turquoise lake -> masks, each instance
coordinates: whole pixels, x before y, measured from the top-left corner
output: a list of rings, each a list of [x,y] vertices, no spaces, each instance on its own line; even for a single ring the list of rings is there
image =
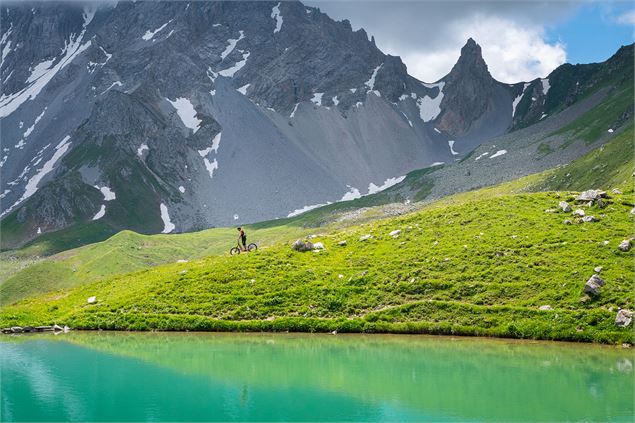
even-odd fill
[[[51,334],[14,336],[3,336],[0,340],[1,374],[1,421],[460,421],[634,421],[634,350],[603,346],[469,338],[372,335],[231,334],[73,332],[56,336]]]

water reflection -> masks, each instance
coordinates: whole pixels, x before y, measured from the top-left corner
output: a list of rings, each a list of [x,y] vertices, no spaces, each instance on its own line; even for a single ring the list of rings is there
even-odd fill
[[[62,337],[42,336],[5,339],[0,343],[2,358],[2,420],[99,420],[103,421],[230,420],[270,421],[277,420],[352,420],[543,421],[566,420],[633,421],[633,352],[599,346],[458,338],[399,336],[260,334],[72,333]]]

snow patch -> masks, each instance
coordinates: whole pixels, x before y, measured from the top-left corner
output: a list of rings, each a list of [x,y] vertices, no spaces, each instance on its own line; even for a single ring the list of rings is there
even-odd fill
[[[433,127],[434,131],[440,134],[441,134],[441,131],[435,127],[434,128]]]
[[[548,116],[547,114],[543,113],[540,118],[539,120],[541,120]]]
[[[209,147],[203,150],[198,150],[198,152],[201,157],[205,157],[214,150],[214,153],[217,153],[220,144],[222,132],[220,132],[212,139],[212,143],[211,147]]]
[[[383,65],[383,63],[382,63],[374,69],[369,80],[365,82],[365,85],[369,88],[369,92],[370,91],[374,90],[375,80],[378,72]]]
[[[353,88],[349,89],[351,93],[356,93],[357,89],[358,88]]]
[[[137,155],[140,157],[142,157],[144,152],[149,150],[149,148],[147,144],[143,143],[137,150]]]
[[[329,202],[322,204],[309,205],[302,207],[304,208],[297,209],[287,215],[288,218],[297,216],[317,208],[331,204],[331,202]]]
[[[162,219],[164,226],[164,228],[161,233],[168,233],[172,232],[175,228],[175,225],[171,222],[167,206],[161,202],[160,207],[161,219]]]
[[[79,36],[71,35],[68,42],[65,42],[65,46],[62,50],[62,55],[54,66],[50,67],[44,62],[36,66],[37,72],[35,76],[33,71],[27,80],[27,86],[19,92],[7,95],[3,93],[0,97],[0,118],[8,116],[24,103],[29,100],[35,99],[46,85],[53,79],[58,72],[74,60],[77,56],[88,48],[91,44],[90,40],[83,44],[81,42],[86,31],[85,26]]]
[[[143,40],[148,41],[153,39],[156,34],[164,29],[167,25],[173,21],[172,18],[171,20],[167,22],[158,28],[153,31],[146,31],[146,32],[142,37]]]
[[[459,153],[454,150],[453,147],[453,146],[455,142],[454,140],[449,140],[448,143],[450,150],[451,154],[454,155],[458,155]]]
[[[444,162],[440,161],[442,162],[435,162],[428,166],[428,167],[432,167],[442,165],[446,163]]]
[[[92,219],[94,221],[102,218],[105,214],[105,212],[106,208],[104,204],[102,204],[99,211],[98,211]]]
[[[250,84],[247,84],[237,89],[237,91],[244,95],[246,95],[247,90],[250,86]]]
[[[52,171],[59,160],[66,152],[70,146],[69,141],[71,137],[67,135],[55,148],[56,150],[52,157],[42,166],[35,175],[30,178],[25,187],[25,191],[19,200],[1,214],[0,217],[4,216],[15,208],[19,204],[34,194],[38,190],[38,185],[44,177]],[[24,169],[28,171],[28,166]]]
[[[244,31],[240,29],[239,34],[239,38],[235,39],[227,39],[228,45],[225,49],[221,54],[221,59],[223,60],[233,51],[236,46],[238,42],[244,38]]]
[[[226,77],[233,77],[235,73],[239,71],[246,64],[247,60],[250,55],[250,52],[245,52],[247,53],[243,53],[243,60],[240,61],[235,63],[235,65],[227,69],[218,72],[218,75],[219,74]]]
[[[39,122],[44,115],[47,109],[47,107],[45,107],[41,114],[37,116],[35,120],[34,121],[33,125],[28,128],[23,135],[24,138],[27,138],[33,131],[38,122]]]
[[[334,96],[332,99],[333,104],[336,106],[340,103],[339,102],[338,96]]]
[[[107,92],[111,89],[116,86],[120,86],[124,85],[120,82],[122,81],[115,81],[105,90],[99,95],[101,95],[105,94]]]
[[[475,161],[477,161],[482,158],[490,154],[488,153],[490,152],[485,152],[481,154],[475,158]]]
[[[501,156],[507,153],[507,150],[499,150],[497,151],[489,157],[490,159]]]
[[[375,185],[374,183],[370,183],[368,187],[368,194],[374,194],[389,188],[403,181],[406,177],[405,175],[403,176],[391,178],[386,179],[382,185],[380,186]]]
[[[611,128],[610,128],[606,131],[609,133],[613,133],[615,131]]]
[[[186,190],[184,186],[179,186],[178,188],[181,193],[185,193]]]
[[[196,111],[189,99],[180,97],[173,101],[169,99],[165,98],[176,110],[178,115],[185,126],[193,130],[193,133],[196,133],[200,127],[202,121],[196,117]]]
[[[521,94],[516,97],[513,102],[512,107],[512,119],[515,115],[515,111],[517,106],[523,97],[526,90],[530,83],[524,83],[524,86],[522,91]]]
[[[542,87],[543,94],[546,96],[550,88],[550,83],[548,78],[544,78],[546,79],[541,79]]]
[[[420,117],[423,122],[428,122],[434,119],[438,116],[441,111],[440,106],[442,100],[444,96],[443,91],[442,92],[445,82],[438,83],[439,92],[435,98],[432,98],[426,95],[422,98],[417,99],[416,103],[419,108],[420,113]]]
[[[213,175],[214,171],[218,169],[218,162],[215,157],[211,163],[207,158],[203,159],[205,167],[209,174],[210,178],[213,178]]]
[[[101,192],[104,197],[104,201],[111,201],[115,199],[116,199],[116,195],[114,191],[112,191],[109,187],[105,186],[103,187],[95,186],[95,188],[96,188],[101,191]]]
[[[274,34],[278,32],[280,32],[283,22],[283,18],[280,12],[281,1],[277,5],[272,8],[271,18],[276,20],[276,27],[273,32]]]
[[[311,98],[311,102],[312,102],[317,105],[320,106],[322,105],[322,97],[324,93],[314,93],[313,97]]]
[[[294,117],[299,105],[299,103],[296,103],[294,108],[291,114],[290,113],[290,118],[293,118]]]

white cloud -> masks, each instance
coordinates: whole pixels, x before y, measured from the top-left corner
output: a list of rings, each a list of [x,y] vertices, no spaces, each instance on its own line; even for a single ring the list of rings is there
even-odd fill
[[[460,53],[460,49],[470,36],[480,44],[484,58],[492,75],[501,82],[512,83],[531,80],[548,75],[552,70],[566,61],[566,47],[560,43],[550,43],[545,40],[545,30],[539,26],[521,26],[509,19],[493,16],[480,15],[455,22],[446,29],[447,40],[445,44],[435,49],[412,51],[403,54],[402,58],[411,75],[428,82],[433,82],[446,75],[456,62]]]
[[[517,82],[545,76],[566,59],[566,45],[548,40],[545,29],[571,18],[582,7],[583,1],[484,1],[397,1],[305,0],[310,4],[318,7],[335,19],[349,19],[354,29],[364,28],[369,34],[374,35],[378,46],[384,53],[400,56],[408,68],[410,74],[427,82],[436,81],[448,73],[459,57],[460,49],[471,36],[482,46],[484,57],[494,77],[503,82]]]
[[[621,24],[628,25],[635,25],[635,10],[631,10],[624,13],[617,18],[617,22]]]

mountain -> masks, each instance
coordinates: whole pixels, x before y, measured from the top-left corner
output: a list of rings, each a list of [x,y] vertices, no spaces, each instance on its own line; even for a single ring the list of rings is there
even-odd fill
[[[485,141],[540,122],[546,115],[567,109],[608,83],[617,83],[633,63],[624,58],[600,64],[558,67],[548,78],[509,85],[492,79],[475,40],[468,40],[450,74],[435,83],[424,83],[409,75],[400,58],[382,53],[363,30],[353,31],[348,21],[335,22],[318,9],[294,2],[129,2],[92,9],[73,3],[10,4],[0,10],[3,91],[0,100],[3,151],[0,163],[3,248],[14,247],[48,232],[66,229],[103,239],[121,228],[144,233],[177,232],[284,217],[321,205],[378,191],[402,180],[407,173],[440,162],[450,163],[461,158]],[[631,45],[620,56],[633,57]]]

